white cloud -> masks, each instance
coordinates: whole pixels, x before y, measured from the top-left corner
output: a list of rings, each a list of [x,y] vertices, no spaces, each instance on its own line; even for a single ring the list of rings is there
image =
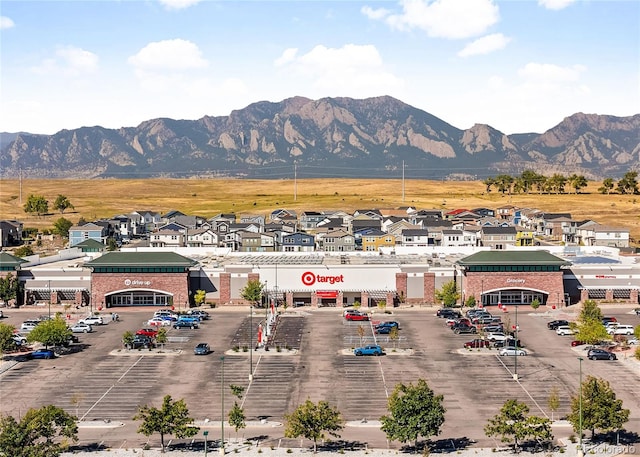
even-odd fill
[[[54,56],[43,60],[39,66],[32,68],[35,73],[42,74],[60,74],[68,76],[73,76],[95,72],[98,67],[98,56],[93,53],[74,46],[61,46],[56,49]]]
[[[294,60],[299,49],[295,48],[287,48],[278,59],[274,62],[276,66],[282,66]]]
[[[166,9],[171,10],[176,10],[185,9],[194,5],[200,2],[202,0],[158,0]]]
[[[128,62],[138,70],[146,71],[149,70],[182,70],[200,68],[205,68],[208,64],[197,45],[189,41],[181,39],[175,39],[149,43],[133,56],[129,57]]]
[[[0,30],[2,30],[12,28],[15,26],[13,20],[8,17],[4,16],[0,16]]]
[[[542,64],[533,62],[527,64],[517,72],[525,81],[531,83],[550,84],[572,82],[578,81],[581,74],[587,69],[582,65],[576,65],[565,67],[552,64]]]
[[[340,48],[329,48],[319,44],[306,54],[296,55],[289,53],[290,60],[282,67],[292,86],[306,87],[305,91],[314,91],[309,95],[315,97],[343,95],[357,98],[389,94],[404,90],[404,81],[394,75],[385,68],[382,58],[374,45],[363,45],[347,44]],[[282,57],[277,61],[283,61]]]
[[[402,31],[410,31],[416,29],[424,31],[431,37],[454,39],[460,39],[480,35],[499,21],[499,9],[493,0],[402,0],[400,4],[402,8],[401,14],[392,14],[382,9],[373,9],[369,7],[362,8],[363,14],[372,19],[383,20],[392,28]]]
[[[368,6],[361,7],[361,12],[370,19],[375,20],[379,20],[383,19],[389,15],[390,11],[386,9],[382,8],[374,9]]]
[[[482,37],[470,43],[461,50],[458,54],[459,57],[467,57],[475,55],[484,55],[499,50],[504,49],[511,39],[500,33],[496,33]]]
[[[538,0],[538,5],[551,10],[560,10],[565,8],[576,2],[576,0]]]

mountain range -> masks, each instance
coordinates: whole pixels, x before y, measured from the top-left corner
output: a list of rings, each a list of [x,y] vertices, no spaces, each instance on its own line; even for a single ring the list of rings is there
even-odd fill
[[[459,129],[433,115],[388,96],[365,99],[339,98],[312,99],[295,97],[278,102],[261,101],[231,112],[228,116],[206,116],[197,120],[152,119],[133,127],[109,129],[98,126],[59,131],[52,135],[22,133],[2,133],[0,144],[0,177],[9,178],[21,174],[34,178],[244,177],[272,179],[318,177],[453,179],[481,179],[503,173],[515,175],[527,169],[549,176],[554,173],[581,174],[590,179],[617,178],[632,170],[640,171],[640,114],[626,117],[575,113],[544,133],[526,133],[506,135],[488,125],[478,124],[466,130]]]

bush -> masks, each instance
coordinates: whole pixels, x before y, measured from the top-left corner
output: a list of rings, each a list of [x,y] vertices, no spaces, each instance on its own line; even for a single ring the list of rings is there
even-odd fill
[[[240,349],[238,345],[234,345],[236,346],[233,346],[232,350],[235,352],[239,352],[239,348]]]
[[[244,352],[248,352],[248,346],[244,345],[242,348],[243,353]]]
[[[638,348],[636,348],[634,353],[634,357],[638,360],[640,360],[640,347]]]

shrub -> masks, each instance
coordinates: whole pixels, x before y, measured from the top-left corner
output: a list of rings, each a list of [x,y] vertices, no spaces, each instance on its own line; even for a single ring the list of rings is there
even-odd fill
[[[243,352],[247,352],[248,350],[248,346],[244,345],[242,348],[242,350]]]
[[[236,346],[233,346],[232,350],[235,352],[239,352],[239,348],[240,349],[238,345],[234,345]]]
[[[634,357],[638,360],[640,360],[640,347],[638,348],[636,348],[634,353]]]

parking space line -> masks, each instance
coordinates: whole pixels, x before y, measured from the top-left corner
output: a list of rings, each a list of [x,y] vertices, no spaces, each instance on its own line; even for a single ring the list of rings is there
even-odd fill
[[[546,412],[542,409],[538,403],[523,385],[520,381],[520,379],[515,379],[518,384],[522,389],[525,393],[531,400],[544,416],[548,419],[549,417]],[[496,354],[495,356],[497,360],[501,361],[500,362],[509,374],[510,374],[513,380],[514,375],[511,371],[506,365],[500,356]]]
[[[131,370],[142,360],[143,360],[144,356],[142,356],[131,365],[116,381],[85,413],[79,420],[81,421],[99,404],[102,399],[106,397],[109,393],[127,374]]]

